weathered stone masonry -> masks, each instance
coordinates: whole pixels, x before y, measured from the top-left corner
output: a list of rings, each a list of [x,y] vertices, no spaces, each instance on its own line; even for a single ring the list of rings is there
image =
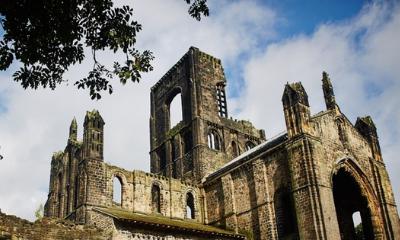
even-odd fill
[[[228,118],[228,114],[225,90],[226,82],[220,60],[206,54],[192,47],[151,89],[151,112],[150,123],[151,145],[151,172],[163,174],[168,177],[180,178],[199,184],[203,178],[246,150],[265,141],[265,131],[255,129],[251,123],[246,121],[234,121]],[[179,93],[181,97],[182,107],[182,121],[176,126],[170,126],[170,104]]]
[[[352,216],[356,212],[360,212],[365,239],[400,239],[400,223],[391,185],[382,156],[375,124],[370,117],[358,118],[354,126],[347,118],[336,103],[333,87],[328,75],[324,72],[322,76],[322,88],[327,109],[315,115],[311,114],[307,94],[301,83],[288,84],[284,86],[282,100],[286,129],[275,137],[267,139],[263,130],[257,130],[249,121],[238,121],[229,119],[225,88],[226,82],[220,60],[206,54],[193,47],[151,88],[150,146],[151,173],[129,171],[103,163],[104,122],[98,111],[88,112],[85,118],[83,142],[77,141],[76,135],[77,125],[75,118],[71,123],[69,140],[65,150],[54,154],[51,165],[49,197],[45,207],[47,216],[55,216],[78,222],[93,224],[103,229],[106,237],[117,239],[140,239],[144,237],[155,239],[294,239],[356,239]],[[170,106],[176,97],[181,97],[182,107],[182,121],[175,126],[171,126]],[[121,204],[113,202],[113,181],[116,177],[122,185]]]

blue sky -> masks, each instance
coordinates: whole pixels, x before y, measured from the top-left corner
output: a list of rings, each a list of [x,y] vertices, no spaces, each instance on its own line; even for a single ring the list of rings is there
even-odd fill
[[[51,154],[64,149],[67,142],[69,126],[75,115],[78,123],[78,138],[82,139],[82,125],[86,112],[97,108],[105,121],[105,162],[130,170],[137,169],[149,171],[149,141],[150,89],[181,57],[192,45],[222,61],[227,79],[228,113],[235,119],[249,120],[258,128],[265,129],[268,139],[285,129],[281,100],[284,84],[301,81],[308,94],[312,115],[325,110],[321,87],[322,70],[330,74],[338,105],[349,120],[354,123],[357,117],[371,116],[377,126],[385,163],[389,172],[397,202],[400,198],[400,177],[397,173],[400,169],[400,162],[397,158],[400,153],[400,67],[400,14],[398,1],[296,1],[255,1],[209,0],[211,16],[198,23],[187,15],[187,5],[181,0],[155,0],[151,1],[127,0],[115,2],[119,5],[130,4],[134,9],[134,18],[144,26],[138,37],[138,49],[151,49],[156,57],[153,63],[154,71],[144,75],[140,83],[129,83],[122,87],[116,80],[114,95],[104,95],[100,102],[91,101],[87,91],[77,90],[72,83],[85,76],[92,63],[90,59],[77,66],[72,67],[67,74],[71,84],[63,84],[54,91],[48,89],[26,90],[12,80],[13,71],[19,66],[17,62],[7,72],[0,72],[0,154],[5,157],[0,162],[0,205],[2,212],[33,220],[35,209],[47,199]],[[122,62],[123,56],[105,52],[97,54],[106,64],[118,59]]]
[[[285,1],[274,0],[270,1],[264,1],[269,6],[275,9],[279,15],[286,20],[284,25],[282,26],[282,37],[289,37],[295,34],[303,33],[306,34],[312,34],[317,25],[329,22],[336,22],[354,17],[356,16],[363,6],[365,4],[372,1],[350,0],[349,1],[343,0],[334,1],[328,0],[293,0]]]

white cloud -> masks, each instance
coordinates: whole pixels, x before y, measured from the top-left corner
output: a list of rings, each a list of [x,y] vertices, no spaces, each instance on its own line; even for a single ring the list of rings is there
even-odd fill
[[[84,117],[87,112],[97,108],[105,121],[105,161],[129,170],[138,169],[149,171],[149,143],[150,89],[181,57],[192,45],[207,53],[221,59],[228,78],[228,97],[237,92],[240,98],[228,99],[229,112],[236,118],[250,120],[259,128],[265,128],[268,138],[285,129],[281,101],[281,96],[285,82],[302,81],[309,96],[312,112],[316,113],[325,109],[321,89],[321,73],[325,70],[330,74],[338,102],[343,112],[354,122],[356,116],[372,115],[377,125],[385,159],[393,183],[400,181],[394,172],[400,166],[396,161],[400,121],[400,110],[398,106],[399,74],[397,65],[400,55],[397,43],[399,39],[399,10],[386,8],[381,4],[374,4],[364,9],[358,17],[341,23],[331,24],[321,24],[312,36],[298,35],[279,41],[276,25],[281,20],[274,11],[255,1],[210,1],[211,16],[198,22],[186,15],[188,5],[181,1],[138,1],[129,0],[117,3],[134,6],[134,19],[144,26],[138,37],[138,46],[140,50],[150,49],[155,53],[154,72],[144,75],[140,83],[129,83],[122,87],[116,79],[112,80],[115,91],[111,97],[105,93],[100,101],[90,101],[87,91],[77,90],[73,83],[84,76],[92,64],[90,60],[72,68],[68,75],[72,80],[68,86],[60,86],[55,90],[23,90],[18,83],[12,82],[13,69],[0,73],[0,94],[1,106],[6,106],[7,112],[0,112],[0,154],[5,157],[0,163],[0,207],[3,212],[33,220],[35,210],[47,197],[52,152],[63,150],[67,142],[69,127],[74,115],[78,123],[78,138],[82,138]],[[380,94],[370,96],[366,90],[371,82],[380,85],[383,80],[385,86],[380,86]],[[109,63],[122,57],[107,53],[101,53],[101,58]],[[393,185],[396,189],[396,197],[400,200],[400,186]],[[272,39],[276,43],[266,46]],[[361,42],[361,47],[355,47],[357,42]],[[245,89],[240,88],[245,80]]]
[[[321,88],[322,71],[327,71],[330,75],[336,96],[336,100],[344,114],[354,123],[358,116],[362,117],[371,115],[377,127],[384,158],[393,186],[397,203],[400,199],[400,185],[395,183],[400,182],[400,177],[397,173],[400,167],[397,157],[400,153],[398,149],[400,142],[399,136],[400,132],[400,69],[397,65],[400,61],[400,15],[399,6],[390,6],[386,3],[380,2],[376,2],[365,6],[358,16],[345,22],[321,24],[311,36],[297,35],[283,41],[268,45],[262,55],[254,57],[245,67],[244,76],[246,86],[239,99],[234,100],[235,111],[239,118],[250,119],[258,127],[266,130],[267,137],[271,137],[285,129],[281,98],[285,84],[301,81],[308,94],[312,115],[326,109]]]
[[[82,126],[86,112],[97,108],[105,121],[105,161],[129,170],[138,169],[149,171],[149,145],[150,87],[158,81],[162,76],[193,45],[212,55],[234,62],[234,58],[246,51],[250,50],[257,39],[255,30],[261,28],[272,29],[273,12],[257,5],[225,1],[223,10],[216,6],[211,8],[222,12],[198,22],[186,14],[188,6],[182,1],[128,1],[119,3],[134,6],[134,19],[143,25],[143,29],[138,36],[138,50],[151,49],[157,57],[153,63],[155,71],[145,75],[139,84],[130,83],[122,87],[116,79],[112,80],[114,88],[114,94],[110,96],[105,93],[100,101],[90,101],[87,91],[77,90],[73,83],[86,75],[92,64],[90,57],[80,65],[72,67],[68,75],[70,82],[58,87],[54,92],[48,89],[30,90],[23,90],[19,84],[12,81],[11,76],[17,65],[7,71],[1,73],[0,94],[2,109],[6,108],[7,112],[0,112],[0,153],[5,157],[0,163],[0,208],[6,213],[33,220],[35,211],[40,203],[44,203],[47,196],[51,159],[52,153],[64,149],[67,142],[69,127],[74,115],[78,123],[78,138],[82,139],[83,131]],[[124,56],[117,56],[110,53],[99,53],[98,58],[109,64]],[[240,8],[245,8],[247,15],[238,16]],[[259,20],[265,16],[271,21],[266,24]]]

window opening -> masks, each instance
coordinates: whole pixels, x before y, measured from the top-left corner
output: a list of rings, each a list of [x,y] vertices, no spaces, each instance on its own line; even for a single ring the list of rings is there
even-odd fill
[[[160,202],[161,198],[160,190],[159,186],[155,185],[153,185],[151,190],[152,200],[152,211],[155,212],[160,213],[161,211],[161,206]]]
[[[191,131],[187,131],[184,135],[184,152],[185,154],[191,151],[192,149],[192,136]]]
[[[215,149],[213,148],[215,148],[214,145],[215,147],[214,139],[214,135],[211,131],[208,135],[208,144],[209,148]]]
[[[62,217],[62,176],[61,172],[58,176],[58,205],[59,203],[58,208],[58,217]]]
[[[172,161],[176,159],[175,148],[175,141],[173,137],[171,140],[171,159]]]
[[[221,150],[222,148],[222,143],[220,138],[218,134],[215,130],[211,130],[208,135],[208,144],[209,148],[217,150]]]
[[[76,176],[75,178],[75,182],[74,186],[75,184],[74,191],[74,207],[72,208],[76,209],[77,207],[78,191],[78,176]]]
[[[255,147],[255,144],[252,142],[246,142],[245,148],[246,150],[247,151]]]
[[[182,108],[181,93],[178,93],[173,99],[169,106],[169,111],[170,125],[170,129],[177,125],[178,123],[182,121]]]
[[[122,182],[118,177],[114,177],[113,182],[113,205],[120,206],[122,205]]]
[[[187,218],[190,219],[195,219],[195,214],[194,203],[194,199],[192,194],[191,193],[187,193],[186,199],[187,199],[186,209],[187,213]]]
[[[282,239],[287,236],[291,234],[296,232],[296,225],[294,216],[294,212],[292,206],[292,200],[290,194],[290,193],[285,191],[285,192],[278,193],[275,199],[275,211],[276,219],[278,234],[279,239]]]
[[[372,216],[371,209],[369,206],[368,200],[362,193],[362,188],[352,175],[344,169],[342,168],[332,177],[334,202],[335,203],[336,213],[338,220],[340,233],[343,239],[356,239],[360,234],[363,239],[374,239]]]
[[[227,108],[226,99],[225,90],[225,86],[222,84],[218,84],[217,87],[217,98],[218,108],[219,116],[224,117],[228,117]]]
[[[66,189],[67,193],[67,198],[66,196],[67,200],[66,208],[66,212],[67,216],[69,214],[70,204],[70,189],[69,184]]]
[[[160,167],[159,171],[161,172],[162,171],[166,168],[166,151],[165,144],[159,151],[159,157]]]
[[[239,150],[237,145],[235,141],[232,141],[232,153],[233,157],[237,157],[239,154]]]
[[[356,238],[357,240],[360,239],[365,239],[364,236],[363,228],[362,223],[360,211],[356,211],[358,212],[354,212],[352,217],[353,219],[354,226]]]

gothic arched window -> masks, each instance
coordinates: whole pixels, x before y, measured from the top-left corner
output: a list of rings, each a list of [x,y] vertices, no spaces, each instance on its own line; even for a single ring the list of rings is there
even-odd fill
[[[195,219],[195,213],[194,202],[194,198],[192,194],[193,193],[187,193],[186,199],[187,205],[186,203],[187,217],[189,219]]]
[[[122,190],[123,186],[122,181],[120,177],[117,176],[113,178],[113,197],[112,195],[113,203],[117,206],[122,206],[122,195],[123,191]]]
[[[183,118],[182,103],[182,99],[181,88],[175,88],[167,99],[165,103],[165,113],[167,128],[167,130],[169,130],[181,122]]]
[[[209,148],[217,150],[222,150],[222,141],[217,131],[213,130],[211,130],[208,135],[208,144]]]
[[[236,142],[234,141],[232,141],[232,153],[233,157],[237,157],[239,154],[239,148]]]
[[[162,212],[161,211],[161,195],[159,186],[153,184],[152,187],[151,191],[152,201],[152,211],[158,213]]]

